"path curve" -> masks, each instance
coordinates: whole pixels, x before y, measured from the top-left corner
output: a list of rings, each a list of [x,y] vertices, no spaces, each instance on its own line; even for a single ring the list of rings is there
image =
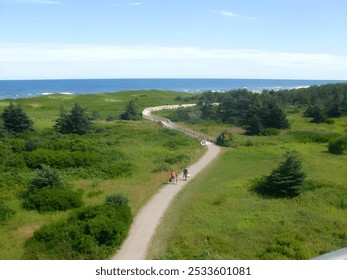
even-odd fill
[[[207,141],[207,152],[194,164],[187,167],[191,176],[187,182],[182,179],[183,175],[182,173],[178,175],[180,179],[178,180],[177,184],[166,184],[142,207],[135,218],[130,230],[129,235],[117,253],[111,258],[114,260],[144,260],[146,257],[149,245],[158,225],[160,224],[161,219],[169,205],[175,196],[185,187],[187,183],[195,177],[217,157],[220,151],[219,147],[211,142]],[[143,118],[154,121],[161,122],[165,127],[175,129],[177,125],[173,124],[170,120],[165,119],[164,123],[160,116],[159,119],[154,119],[150,112],[165,109],[175,109],[180,105],[173,105],[169,108],[166,106],[153,107],[145,109],[143,112]],[[191,135],[192,129],[187,134],[193,137],[201,137],[201,134],[196,132],[195,135]],[[194,106],[191,103],[185,106]]]

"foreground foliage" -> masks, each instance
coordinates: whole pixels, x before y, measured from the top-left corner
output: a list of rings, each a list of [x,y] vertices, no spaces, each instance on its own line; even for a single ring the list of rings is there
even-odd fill
[[[35,232],[34,236],[27,241],[25,247],[25,257],[28,259],[60,259],[64,260],[81,259],[106,259],[118,247],[126,237],[132,221],[132,215],[129,206],[117,206],[109,204],[103,204],[105,205],[91,206],[79,210],[71,214],[67,220],[43,226],[39,231]]]
[[[41,169],[36,171],[36,173],[28,187],[28,190],[24,194],[23,208],[30,210],[36,210],[39,212],[60,211],[64,211],[73,208],[77,208],[83,206],[82,197],[82,193],[74,191],[65,186],[57,170],[52,169],[48,166],[43,165]]]

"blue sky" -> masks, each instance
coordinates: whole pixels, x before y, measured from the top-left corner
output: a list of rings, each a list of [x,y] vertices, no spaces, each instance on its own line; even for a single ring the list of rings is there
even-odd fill
[[[341,0],[169,0],[0,0],[0,79],[90,78],[278,78],[301,79],[347,79],[347,1]]]

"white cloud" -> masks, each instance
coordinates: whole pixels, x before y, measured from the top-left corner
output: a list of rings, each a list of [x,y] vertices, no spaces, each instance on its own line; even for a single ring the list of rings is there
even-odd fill
[[[235,13],[231,11],[217,11],[220,15],[228,17],[239,18],[241,18],[251,20],[255,20],[258,18],[254,17],[241,15]]]
[[[28,68],[27,74],[32,75],[36,70],[38,76],[51,74],[51,78],[68,73],[73,77],[77,75],[85,76],[88,68],[88,77],[99,76],[110,76],[110,73],[117,73],[123,77],[164,77],[235,77],[258,78],[306,78],[329,79],[345,79],[347,75],[347,56],[324,53],[303,53],[273,52],[251,49],[207,49],[192,47],[135,46],[85,45],[41,45],[0,44],[0,78],[7,78],[10,72],[23,71]]]

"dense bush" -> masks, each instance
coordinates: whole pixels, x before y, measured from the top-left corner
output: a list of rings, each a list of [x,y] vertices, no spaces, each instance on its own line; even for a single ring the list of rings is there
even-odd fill
[[[0,117],[0,138],[3,138],[7,136],[8,134],[8,133],[4,125],[3,119]]]
[[[81,167],[90,166],[99,162],[100,158],[98,154],[90,152],[86,153],[79,151],[75,151],[73,152],[65,150],[49,150],[40,148],[30,152],[26,152],[25,156],[26,163],[29,168],[39,168],[43,164],[56,168]]]
[[[339,134],[333,133],[324,132],[318,131],[291,131],[290,134],[291,135],[298,141],[302,143],[325,143],[329,142],[330,139],[337,136]]]
[[[2,203],[4,202],[0,202],[0,224],[4,223],[7,220],[12,217],[15,213],[16,212],[4,204]]]
[[[189,161],[189,155],[184,154],[168,153],[165,157],[164,161],[169,164],[171,165],[178,164],[183,164]]]
[[[224,131],[224,132],[221,133],[217,138],[216,144],[220,146],[224,146],[229,147],[231,144],[233,139],[233,135],[229,132]]]
[[[303,241],[308,237],[300,233],[292,232],[290,233],[286,233],[276,237],[273,243],[268,246],[264,251],[259,254],[259,258],[263,260],[305,260],[309,258],[309,254],[307,248],[304,246],[302,246]]]
[[[331,139],[328,144],[328,149],[329,153],[334,154],[342,154],[347,148],[347,136],[342,136],[340,137]]]
[[[82,202],[82,193],[74,191],[64,188],[53,187],[51,188],[47,188],[36,190],[26,195],[23,204],[23,208],[30,210],[36,210],[39,212],[60,211],[64,211],[69,209],[81,207],[83,203]]]
[[[129,201],[128,197],[124,194],[119,193],[117,194],[111,195],[106,197],[106,204],[109,204],[117,206],[124,206],[128,205]]]
[[[260,134],[263,136],[275,136],[279,135],[281,131],[279,129],[273,128],[265,128],[263,129],[262,129]]]
[[[29,186],[29,191],[31,192],[38,189],[42,189],[48,187],[61,187],[63,184],[62,180],[59,173],[58,174],[57,170],[53,169],[48,166],[42,164],[41,169],[37,170]]]
[[[27,241],[25,245],[25,258],[30,259],[62,259],[66,260],[73,259],[107,259],[123,241],[126,237],[132,221],[132,214],[129,206],[117,206],[107,204],[103,205],[86,207],[73,213],[66,221],[55,223],[41,227],[41,229],[34,233],[34,236]]]
[[[163,171],[168,172],[170,169],[170,164],[166,162],[159,162],[161,163],[157,163],[157,164],[152,171],[154,173],[162,172]]]
[[[42,166],[42,169],[37,170],[35,174],[28,187],[27,192],[23,194],[24,200],[22,206],[27,209],[36,210],[40,212],[55,211],[64,211],[73,208],[82,207],[82,193],[73,191],[64,186],[64,184],[57,170],[53,169],[48,166]]]
[[[43,147],[44,148],[52,150],[67,150],[72,152],[79,151],[81,152],[94,151],[96,150],[95,145],[90,139],[85,139],[85,137],[76,135],[63,135],[63,136],[53,140],[46,143]]]

